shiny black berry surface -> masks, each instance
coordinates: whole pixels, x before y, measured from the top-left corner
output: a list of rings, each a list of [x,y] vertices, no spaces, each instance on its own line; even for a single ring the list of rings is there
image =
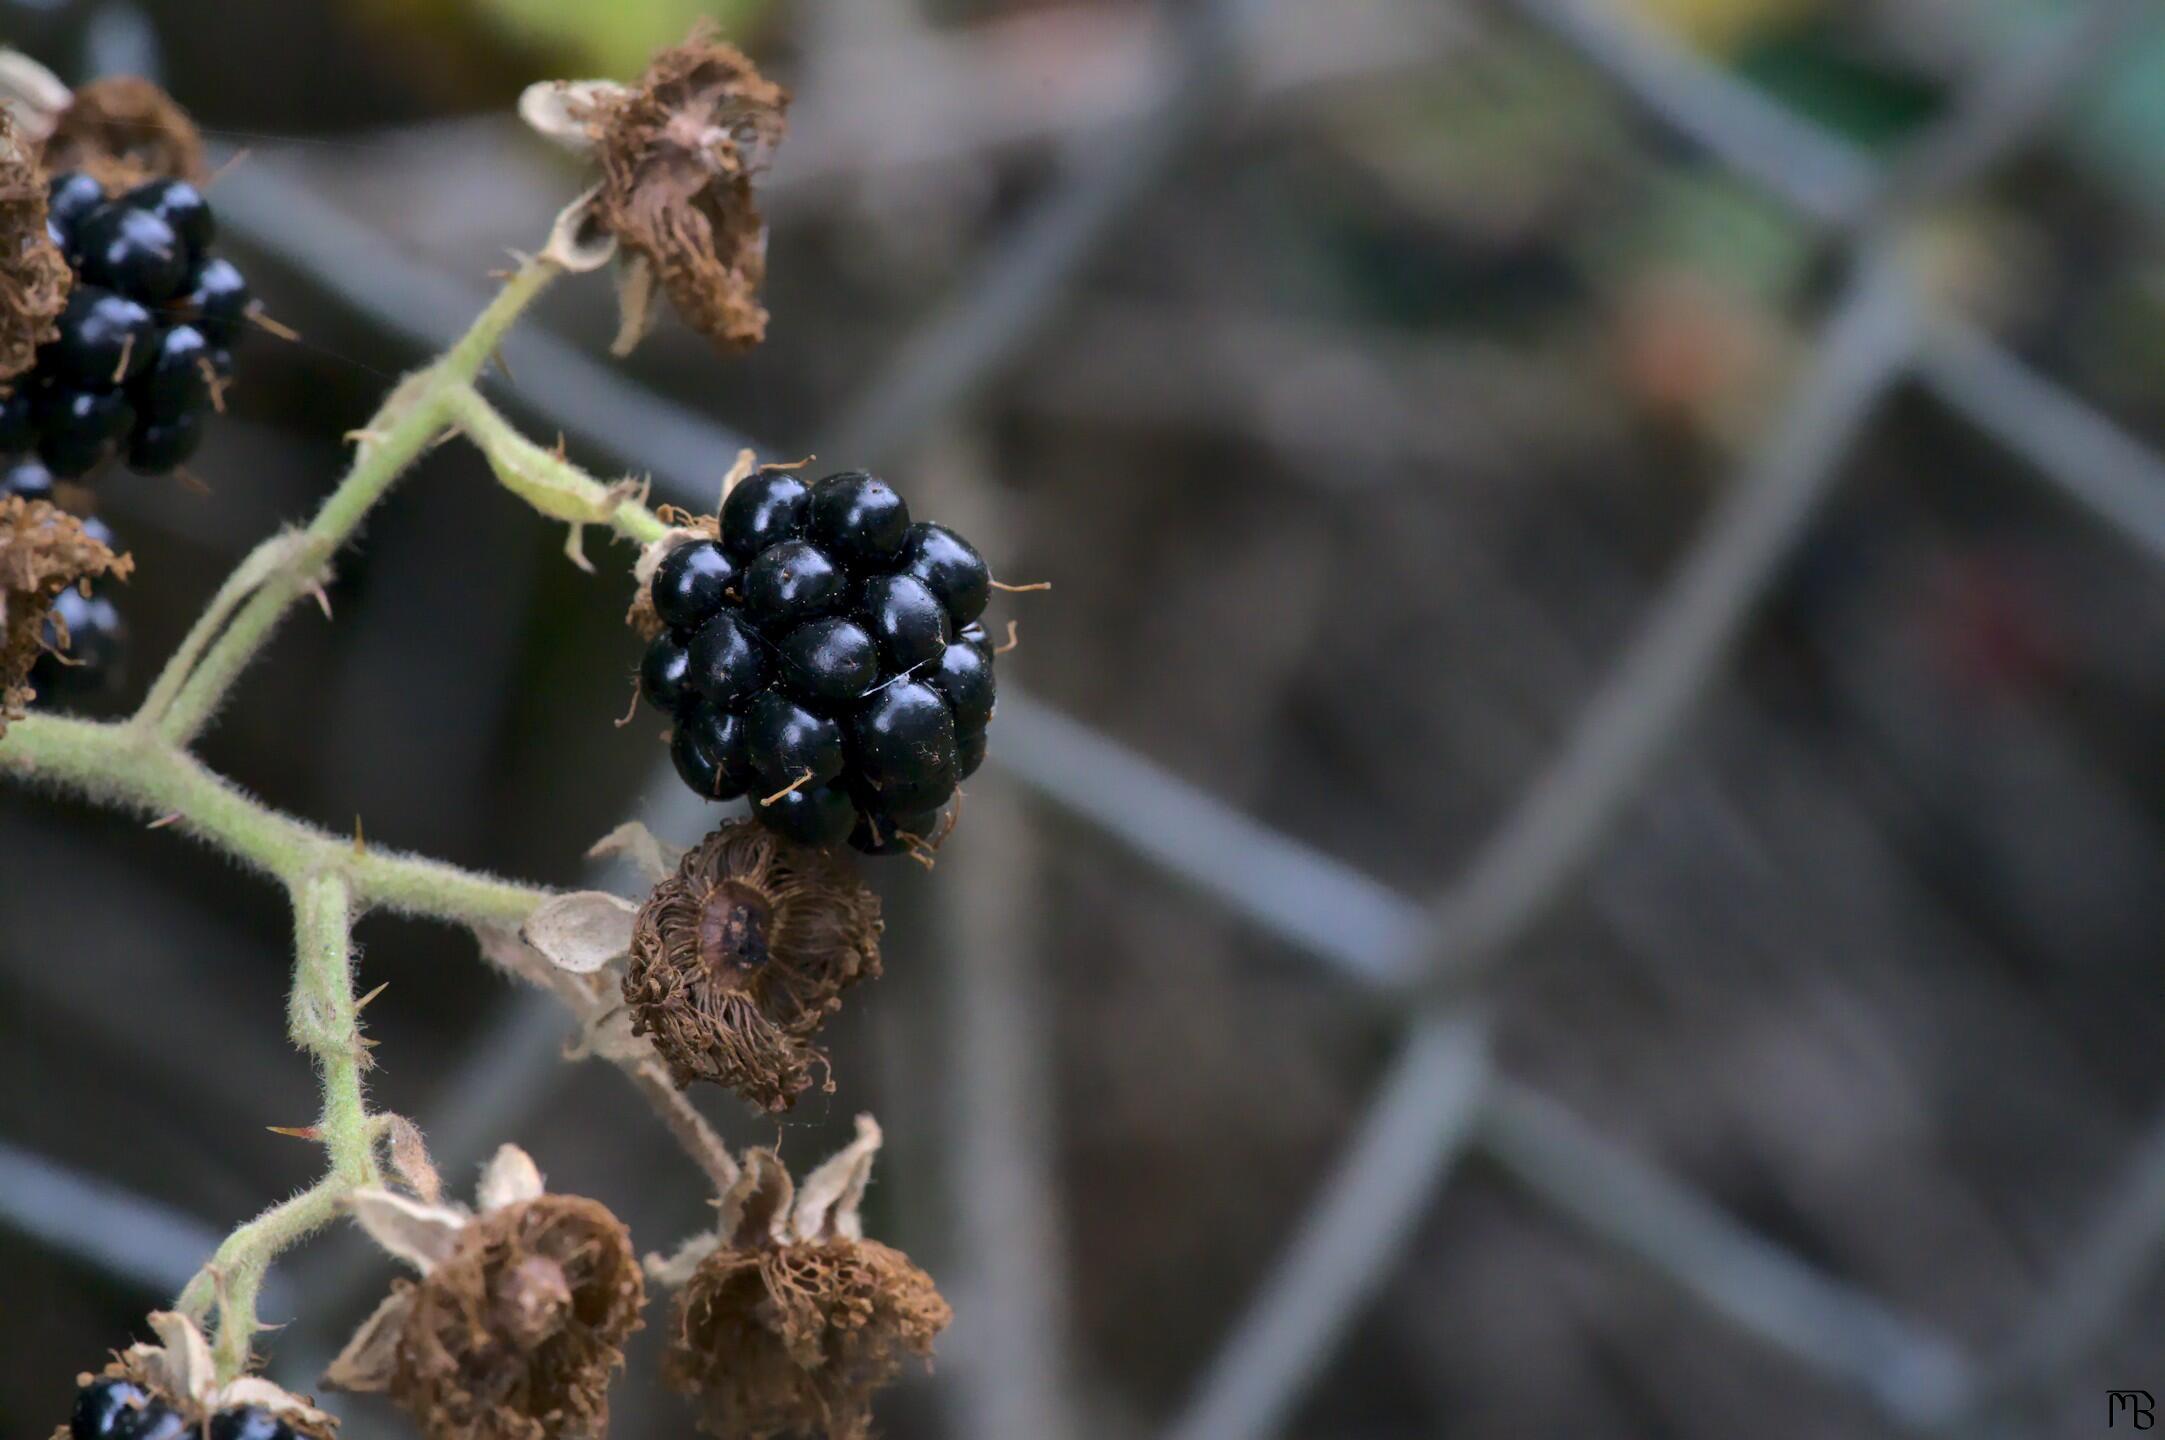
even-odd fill
[[[83,478],[117,457],[146,475],[172,472],[192,457],[231,365],[230,352],[248,316],[251,292],[234,264],[209,252],[218,230],[203,192],[183,180],[154,180],[113,198],[88,174],[68,171],[48,183],[48,227],[74,273],[68,301],[31,373],[18,378],[0,406],[0,453],[36,452],[61,479]]]
[[[147,1396],[141,1387],[127,1380],[115,1378],[100,1378],[79,1389],[68,1426],[73,1440],[106,1440],[115,1434],[116,1426],[125,1418],[132,1419],[137,1408],[146,1402]]]
[[[745,478],[720,509],[718,539],[682,542],[657,566],[647,592],[664,632],[650,646],[640,685],[649,703],[672,716],[671,756],[686,786],[710,800],[749,795],[753,816],[784,837],[821,847],[847,842],[872,855],[917,853],[938,839],[957,784],[984,761],[996,698],[992,647],[978,618],[990,597],[990,574],[975,547],[944,525],[913,522],[904,498],[876,475],[850,470],[807,483],[792,471],[769,469]]]
[[[270,1411],[256,1406],[238,1406],[222,1410],[212,1416],[208,1425],[209,1440],[293,1440],[294,1434],[292,1428]]]
[[[680,545],[665,558],[655,573],[650,591],[654,607],[663,624],[674,630],[694,630],[722,608],[725,593],[736,576],[736,567],[716,542],[701,540]]]

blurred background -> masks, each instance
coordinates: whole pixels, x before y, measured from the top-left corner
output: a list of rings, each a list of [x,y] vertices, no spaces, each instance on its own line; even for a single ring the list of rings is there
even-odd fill
[[[256,335],[189,487],[114,474],[97,494],[136,559],[128,704],[231,563],[324,492],[383,388],[453,334],[582,180],[508,117],[529,79],[618,74],[708,14],[798,97],[769,183],[771,340],[730,360],[672,323],[618,366],[606,285],[566,284],[511,346],[491,393],[596,470],[652,473],[660,496],[708,509],[738,446],[882,471],[1042,594],[1001,597],[992,628],[1019,620],[988,766],[935,873],[885,863],[888,972],[828,1032],[838,1090],[776,1124],[701,1097],[731,1140],[814,1161],[869,1107],[889,1134],[870,1223],[933,1270],[959,1311],[935,1373],[900,1385],[880,1412],[894,1438],[2089,1435],[2106,1430],[2108,1388],[2165,1389],[2165,750],[2165,246],[2165,29],[2155,5],[2105,0],[351,0],[0,0],[0,35],[73,79],[122,70],[161,77],[233,160],[212,192],[229,248],[297,344]],[[128,1340],[234,1222],[313,1177],[317,1151],[264,1130],[313,1118],[310,1068],[282,1039],[288,916],[277,892],[141,825],[8,791],[0,820],[0,1435],[40,1437],[64,1418],[73,1376]],[[334,623],[298,616],[204,747],[213,765],[329,827],[556,884],[581,881],[587,844],[635,813],[680,843],[701,833],[646,715],[620,730],[635,661],[621,548],[591,577],[457,445],[432,455],[341,566]],[[379,1104],[418,1117],[454,1183],[507,1137],[663,1250],[707,1220],[698,1180],[614,1073],[560,1063],[557,1015],[491,976],[456,934],[375,918],[362,927]],[[391,1272],[342,1233],[280,1266],[271,1374],[306,1388]],[[616,1396],[619,1436],[684,1434],[648,1331]],[[341,1399],[355,1437],[404,1433],[387,1409]]]

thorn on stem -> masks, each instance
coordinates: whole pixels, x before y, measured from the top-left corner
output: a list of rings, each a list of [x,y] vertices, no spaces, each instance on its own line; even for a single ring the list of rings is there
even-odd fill
[[[321,583],[310,586],[310,592],[316,601],[325,619],[333,620],[333,610],[326,591]]]
[[[353,837],[353,854],[358,857],[365,855],[366,851],[364,828],[361,815],[356,813]]]
[[[181,820],[184,815],[179,811],[171,811],[159,816],[148,823],[146,829],[157,830],[165,828]]]
[[[267,1126],[266,1129],[275,1134],[306,1141],[315,1142],[320,1141],[322,1137],[319,1127],[313,1126],[295,1127]]]
[[[364,1009],[387,989],[390,982],[386,980],[356,1000],[354,1007],[357,1013]]]

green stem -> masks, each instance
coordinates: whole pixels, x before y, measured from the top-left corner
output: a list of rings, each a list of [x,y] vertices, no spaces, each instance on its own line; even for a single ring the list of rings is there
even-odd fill
[[[219,636],[238,608],[278,569],[291,563],[301,541],[297,534],[279,534],[257,546],[229,576],[162,669],[136,716],[136,724],[152,726],[163,716],[211,643]]]
[[[350,931],[354,901],[349,883],[338,874],[313,875],[292,888],[296,927],[296,971],[289,1009],[289,1033],[296,1044],[313,1053],[322,1071],[323,1110],[316,1127],[330,1157],[331,1177],[351,1187],[379,1180],[370,1122],[363,1095],[362,1073],[371,1065],[360,1032],[352,978]]]
[[[234,1230],[182,1291],[175,1308],[200,1320],[216,1305],[220,1315],[214,1354],[221,1382],[245,1369],[248,1349],[257,1330],[256,1303],[270,1259],[336,1219],[349,1188],[328,1177]]]
[[[448,396],[471,383],[517,318],[562,271],[550,261],[535,259],[523,264],[450,352],[397,387],[362,432],[356,461],[301,534],[291,556],[256,588],[151,721],[160,736],[178,746],[190,743],[201,731],[238,678],[296,602],[323,582],[331,558],[353,535],[370,510],[445,428]]]
[[[469,384],[451,390],[445,398],[449,417],[487,457],[501,482],[540,512],[575,525],[609,524],[625,538],[643,545],[659,539],[667,529],[640,500],[624,497],[623,488],[604,484],[554,450],[544,448],[526,437]]]
[[[267,807],[175,747],[133,728],[39,713],[12,724],[0,746],[0,776],[65,789],[111,807],[133,810],[211,845],[290,886],[312,875],[331,875],[349,885],[356,903],[473,926],[516,927],[547,892],[434,861],[358,845],[352,838],[332,835]]]

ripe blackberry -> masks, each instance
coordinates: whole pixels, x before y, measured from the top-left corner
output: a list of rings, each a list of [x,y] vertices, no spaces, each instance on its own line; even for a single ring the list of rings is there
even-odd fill
[[[132,1422],[137,1410],[149,1399],[142,1387],[125,1379],[109,1377],[95,1380],[78,1390],[69,1425],[72,1440],[112,1440],[118,1427],[125,1421]]]
[[[238,1406],[221,1410],[211,1417],[208,1428],[208,1440],[295,1440],[294,1430],[275,1414],[257,1406]]]
[[[718,538],[680,542],[654,570],[647,597],[664,628],[642,668],[642,692],[675,720],[671,754],[686,785],[709,799],[750,793],[754,818],[786,838],[823,847],[847,841],[872,854],[914,853],[936,840],[955,785],[983,762],[996,695],[991,645],[977,619],[989,597],[991,579],[977,550],[944,526],[911,522],[907,504],[883,480],[861,471],[841,472],[808,485],[789,470],[768,469],[739,482],[720,509]]]
[[[650,590],[657,616],[672,630],[695,630],[722,607],[725,592],[736,577],[736,568],[717,542],[701,540],[682,544],[668,554],[657,569]]]
[[[843,730],[833,721],[812,713],[777,690],[767,690],[752,701],[744,714],[746,754],[761,780],[777,789],[802,780],[805,786],[823,785],[839,777],[845,765]]]
[[[71,588],[55,598],[43,637],[48,651],[40,657],[32,671],[32,684],[40,696],[75,701],[110,698],[122,685],[128,628],[112,600],[95,593],[88,597]],[[61,644],[61,626],[65,626],[66,644]]]
[[[245,278],[228,260],[208,254],[217,230],[210,206],[198,188],[177,178],[152,180],[116,197],[107,197],[98,179],[79,171],[55,175],[48,183],[48,228],[76,274],[67,305],[32,369],[0,404],[0,453],[37,452],[56,476],[82,477],[116,454],[145,475],[171,472],[193,455],[248,312],[250,297]]]
[[[35,457],[20,457],[0,463],[0,496],[12,495],[27,500],[50,501],[53,497],[55,481],[49,469]]]

